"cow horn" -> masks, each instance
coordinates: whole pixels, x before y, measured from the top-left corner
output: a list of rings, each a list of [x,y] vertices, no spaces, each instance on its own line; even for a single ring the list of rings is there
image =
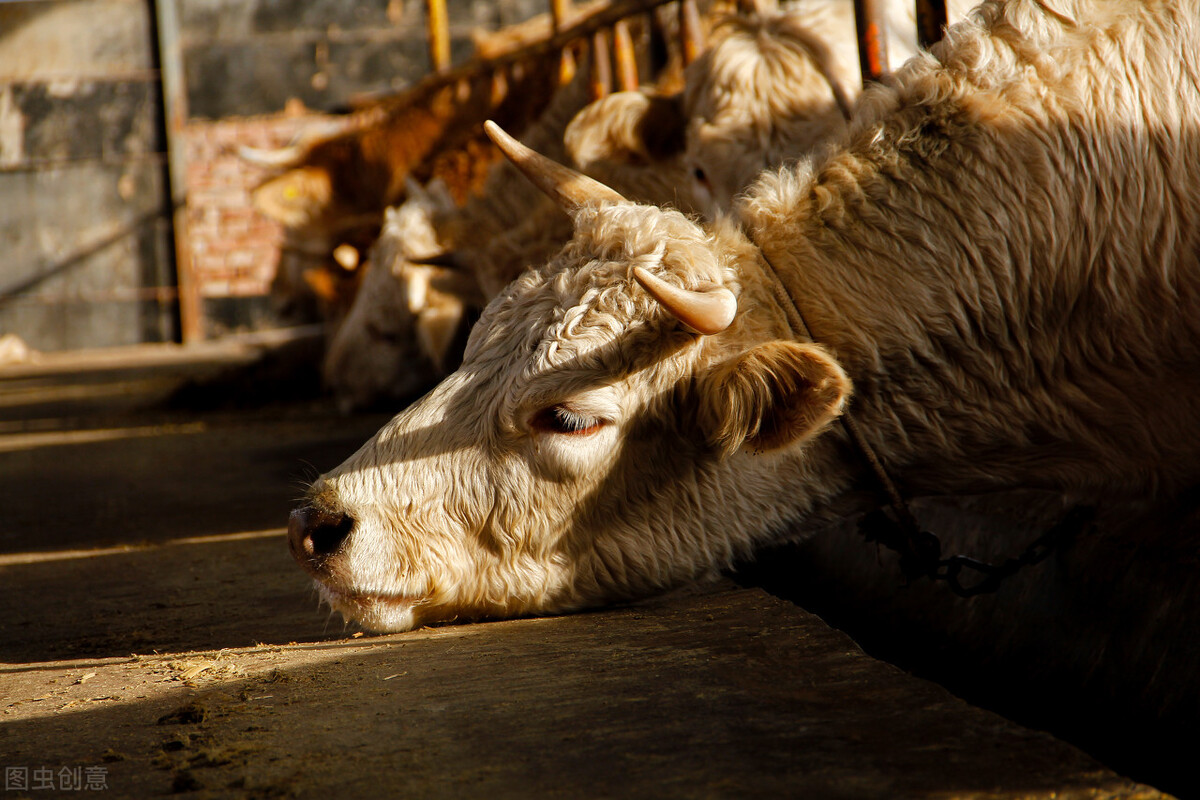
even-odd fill
[[[688,290],[669,284],[641,267],[634,267],[633,274],[638,283],[668,311],[679,320],[699,333],[706,335],[716,334],[728,328],[736,315],[737,301],[733,293],[727,288],[716,286],[706,290]]]
[[[237,154],[240,159],[255,166],[274,168],[290,168],[296,166],[299,162],[303,153],[301,148],[295,145],[273,150],[242,145],[237,148]]]
[[[620,193],[593,179],[540,154],[517,141],[489,119],[484,125],[487,134],[513,164],[540,189],[553,199],[569,214],[586,205],[618,203],[626,202]]]

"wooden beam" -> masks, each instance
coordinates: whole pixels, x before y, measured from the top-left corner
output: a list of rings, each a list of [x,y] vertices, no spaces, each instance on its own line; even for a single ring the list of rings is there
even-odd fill
[[[443,73],[430,74],[404,93],[376,106],[372,113],[381,114],[395,113],[399,109],[424,102],[432,94],[464,80],[475,80],[486,74],[517,64],[534,62],[551,53],[561,53],[574,43],[587,39],[598,30],[609,28],[619,20],[652,10],[672,0],[615,0],[598,8],[549,38],[487,58],[476,57]]]

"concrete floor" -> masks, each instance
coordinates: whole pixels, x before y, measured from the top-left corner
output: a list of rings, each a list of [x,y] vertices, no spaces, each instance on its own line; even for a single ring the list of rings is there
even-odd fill
[[[103,781],[113,796],[256,797],[459,797],[1152,798],[1166,795],[1122,777],[1068,744],[964,703],[936,685],[869,657],[849,638],[786,600],[727,582],[682,590],[637,604],[565,617],[443,627],[390,636],[365,636],[328,617],[286,552],[282,527],[304,480],[335,465],[377,428],[384,416],[337,417],[326,404],[279,384],[273,390],[293,402],[260,405],[251,391],[229,390],[247,402],[221,403],[202,381],[254,363],[262,351],[254,347],[186,351],[156,348],[0,370],[0,710],[0,765],[34,797],[49,783],[66,794],[72,780]],[[190,381],[185,405],[163,403]]]

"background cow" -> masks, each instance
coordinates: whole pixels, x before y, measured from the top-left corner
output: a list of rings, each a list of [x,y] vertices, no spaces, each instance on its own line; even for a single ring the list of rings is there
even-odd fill
[[[586,172],[632,199],[694,213],[716,213],[767,164],[781,161],[785,142],[794,158],[807,152],[828,136],[843,131],[846,96],[839,83],[857,81],[857,69],[835,64],[819,33],[822,19],[810,9],[802,12],[747,14],[728,17],[717,27],[711,47],[685,71],[686,90],[680,95],[661,95],[651,90],[616,93],[589,105],[585,75],[561,92],[541,120],[522,138],[527,144],[555,159],[573,161]],[[333,339],[325,362],[325,381],[345,409],[414,396],[416,387],[456,365],[441,353],[424,353],[419,346],[427,320],[440,325],[450,298],[432,293],[439,308],[428,315],[410,304],[389,312],[398,295],[413,296],[405,286],[383,286],[389,276],[424,281],[426,272],[393,260],[360,294],[350,318]],[[491,299],[530,265],[544,263],[571,235],[571,221],[551,200],[524,181],[507,163],[495,167],[482,192],[460,209],[447,202],[435,207],[420,199],[414,208],[428,209],[439,252],[450,252],[461,270],[475,277],[479,297]],[[407,248],[403,242],[388,242],[380,251],[402,257]],[[698,163],[708,164],[713,178],[697,179]],[[472,320],[471,298],[466,298],[461,318]],[[402,228],[390,226],[384,236],[401,236]],[[760,98],[790,98],[785,102],[765,102]]]

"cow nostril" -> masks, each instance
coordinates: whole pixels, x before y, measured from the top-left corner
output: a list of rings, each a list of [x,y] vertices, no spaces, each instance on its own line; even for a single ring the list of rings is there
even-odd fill
[[[288,530],[289,543],[295,555],[318,559],[327,557],[338,551],[356,523],[349,515],[338,512],[330,512],[311,507],[303,507],[295,510],[290,514]]]

